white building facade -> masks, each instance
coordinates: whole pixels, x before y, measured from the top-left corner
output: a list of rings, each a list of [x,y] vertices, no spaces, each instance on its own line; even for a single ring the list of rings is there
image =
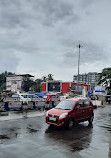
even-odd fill
[[[22,84],[24,80],[27,80],[27,76],[29,78],[30,77],[34,77],[34,76],[27,74],[23,75],[17,75],[13,76],[15,75],[11,76],[7,76],[6,79],[6,90],[8,91],[15,92],[19,91],[20,93],[22,90]]]
[[[21,89],[23,80],[23,76],[13,76],[9,77],[6,77],[6,90],[9,91],[15,92],[20,91],[21,93]]]

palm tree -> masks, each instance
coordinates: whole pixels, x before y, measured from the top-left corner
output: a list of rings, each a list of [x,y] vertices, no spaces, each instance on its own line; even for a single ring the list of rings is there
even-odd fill
[[[53,80],[53,75],[52,74],[48,74],[48,80]]]
[[[43,82],[46,82],[47,81],[47,77],[45,76],[42,77]]]

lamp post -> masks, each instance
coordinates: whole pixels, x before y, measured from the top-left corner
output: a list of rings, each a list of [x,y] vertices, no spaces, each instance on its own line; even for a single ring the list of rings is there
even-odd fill
[[[77,47],[79,48],[79,49],[78,62],[78,83],[77,81],[78,89],[78,94],[79,92],[79,72],[80,60],[80,48],[83,47],[80,43]]]

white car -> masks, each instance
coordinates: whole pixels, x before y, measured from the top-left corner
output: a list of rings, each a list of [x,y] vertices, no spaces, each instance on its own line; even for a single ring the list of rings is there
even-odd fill
[[[61,101],[67,98],[67,96],[60,96],[60,101]]]
[[[23,102],[23,105],[25,102],[27,105],[30,100],[31,102],[33,98],[40,98],[34,94],[30,94],[22,93],[18,93],[11,96],[14,97],[19,97],[21,99],[19,100]]]

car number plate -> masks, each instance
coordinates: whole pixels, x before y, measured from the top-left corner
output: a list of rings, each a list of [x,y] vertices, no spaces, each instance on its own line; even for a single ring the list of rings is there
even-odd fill
[[[50,117],[49,116],[49,120],[56,121],[56,118]]]

